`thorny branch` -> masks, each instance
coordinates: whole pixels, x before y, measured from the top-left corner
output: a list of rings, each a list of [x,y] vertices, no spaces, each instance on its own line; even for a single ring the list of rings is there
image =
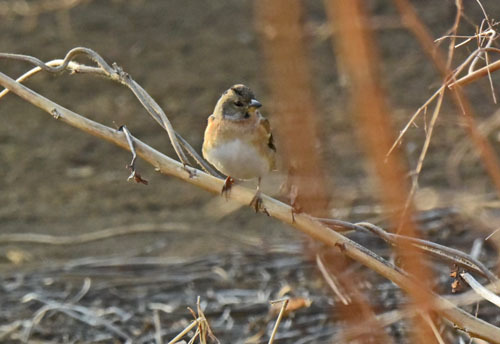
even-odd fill
[[[369,250],[329,228],[303,212],[292,217],[292,208],[285,204],[263,194],[262,199],[269,214],[320,241],[332,247],[339,247],[344,254],[374,270],[397,284],[407,292],[415,288],[419,288],[426,293],[439,313],[465,331],[471,336],[481,338],[495,342],[500,336],[500,329],[477,318],[467,313],[440,296],[436,295],[402,271]],[[41,69],[56,72],[75,64],[69,60],[80,54],[84,54],[91,57],[99,66],[97,74],[105,75],[114,80],[126,84],[133,91],[150,114],[166,129],[182,163],[176,161],[158,152],[134,137],[134,144],[138,156],[156,167],[160,172],[176,177],[214,193],[219,193],[224,180],[205,174],[201,171],[189,169],[186,175],[187,167],[174,131],[163,112],[159,107],[143,89],[115,65],[112,69],[99,55],[86,48],[77,48],[70,51],[62,62],[45,64],[37,59],[31,57],[8,54],[0,54],[0,58],[11,58],[30,62]],[[0,84],[27,101],[51,114],[58,113],[58,119],[98,137],[108,140],[125,149],[131,149],[125,135],[73,112],[51,101],[0,72]],[[254,191],[236,184],[228,198],[234,201],[244,204],[249,204],[254,195]],[[93,67],[82,66],[82,71],[94,72]],[[37,72],[30,71],[31,75]]]

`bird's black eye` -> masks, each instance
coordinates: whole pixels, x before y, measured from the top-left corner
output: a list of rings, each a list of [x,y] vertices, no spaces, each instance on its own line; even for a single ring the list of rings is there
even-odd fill
[[[246,114],[245,112],[244,118],[247,118],[245,119],[250,118],[250,114],[247,112]]]
[[[243,105],[244,104],[240,101],[237,101],[233,103],[238,107],[242,107]]]

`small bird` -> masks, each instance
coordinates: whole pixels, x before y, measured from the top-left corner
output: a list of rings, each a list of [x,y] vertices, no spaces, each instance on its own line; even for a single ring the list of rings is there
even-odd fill
[[[229,191],[234,179],[243,180],[258,178],[258,184],[256,193],[250,204],[258,211],[261,207],[260,190],[261,178],[274,169],[276,148],[274,144],[269,122],[258,110],[262,105],[256,99],[251,89],[244,85],[238,83],[225,91],[219,99],[215,107],[213,114],[209,116],[207,126],[205,131],[202,151],[204,158],[218,170],[227,176],[226,180],[222,189],[223,194]]]

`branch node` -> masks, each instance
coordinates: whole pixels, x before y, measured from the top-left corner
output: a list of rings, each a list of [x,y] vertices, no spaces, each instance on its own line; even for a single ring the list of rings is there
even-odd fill
[[[116,130],[118,131],[122,131],[124,134],[126,138],[130,150],[132,154],[132,159],[130,163],[126,165],[126,169],[127,167],[131,172],[130,176],[128,177],[127,181],[133,180],[137,183],[141,183],[145,185],[148,185],[148,181],[142,178],[140,174],[136,171],[135,165],[137,158],[135,147],[133,142],[133,138],[130,132],[126,126],[122,125]]]
[[[61,115],[61,113],[55,108],[53,108],[50,112],[54,119],[59,119]]]
[[[340,251],[340,252],[344,253],[345,252],[347,248],[346,249],[346,244],[344,243],[337,243],[336,242],[335,247],[338,247]]]
[[[196,177],[197,175],[197,171],[196,169],[191,167],[189,164],[183,163],[183,169],[189,174],[189,178],[192,179]]]
[[[136,183],[141,183],[145,185],[148,185],[148,181],[147,180],[142,178],[142,177],[132,166],[128,165],[127,164],[127,168],[132,171],[131,172],[130,176],[127,179],[127,181],[131,181],[132,180]]]

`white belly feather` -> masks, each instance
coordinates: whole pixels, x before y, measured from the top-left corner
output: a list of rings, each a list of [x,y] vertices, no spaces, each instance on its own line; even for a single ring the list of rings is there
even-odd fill
[[[253,146],[246,142],[239,139],[236,139],[216,146],[206,152],[206,159],[220,171],[229,176],[239,179],[250,179],[266,175],[270,170],[270,165],[267,159],[261,156],[257,150]]]

